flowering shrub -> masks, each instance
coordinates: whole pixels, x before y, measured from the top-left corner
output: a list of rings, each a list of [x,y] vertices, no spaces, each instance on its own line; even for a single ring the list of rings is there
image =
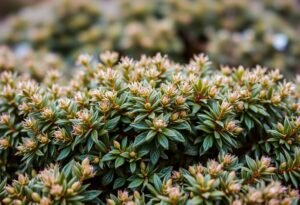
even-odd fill
[[[100,63],[87,54],[79,56],[78,61],[83,69],[64,85],[55,80],[42,83],[13,71],[0,71],[0,102],[1,106],[0,129],[0,201],[4,204],[128,204],[297,204],[300,169],[300,112],[299,95],[296,85],[283,79],[278,70],[269,70],[258,66],[250,71],[240,66],[236,68],[223,67],[219,70],[212,68],[209,59],[204,55],[197,55],[186,65],[178,64],[159,54],[153,57],[142,56],[138,61],[124,56],[120,60],[117,53],[108,52],[100,54]],[[15,174],[19,174],[18,180],[14,180]]]
[[[101,49],[115,50],[133,57],[137,57],[142,53],[153,55],[157,52],[162,52],[177,60],[187,60],[196,53],[204,52],[211,56],[217,64],[224,64],[234,66],[238,66],[240,62],[250,67],[262,64],[267,66],[285,69],[294,72],[299,70],[300,42],[298,37],[299,17],[299,3],[295,0],[280,1],[260,0],[225,0],[221,1],[189,0],[184,1],[172,0],[156,0],[152,1],[142,0],[103,1],[87,0],[52,0],[33,8],[29,8],[9,18],[0,29],[0,42],[17,46],[22,42],[26,42],[34,48],[49,50],[71,58],[82,52],[90,52]]]

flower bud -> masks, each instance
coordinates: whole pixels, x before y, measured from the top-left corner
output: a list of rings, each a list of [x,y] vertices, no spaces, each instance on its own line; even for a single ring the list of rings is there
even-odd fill
[[[176,112],[172,114],[170,118],[171,121],[176,121],[179,117],[179,116],[178,112]]]
[[[186,118],[188,116],[187,111],[183,110],[179,112],[180,117],[182,118]]]
[[[167,127],[167,123],[162,119],[154,119],[153,121],[153,125],[156,130],[160,130],[166,127]]]
[[[47,119],[52,119],[54,115],[54,112],[49,108],[44,108],[41,112],[41,114],[42,118]]]
[[[73,195],[74,194],[74,190],[72,188],[68,188],[67,191],[67,195]]]
[[[164,96],[161,101],[162,105],[164,106],[168,105],[170,101],[169,97],[165,96]]]
[[[137,155],[137,153],[133,151],[132,150],[129,154],[129,155],[131,158],[135,158]]]
[[[92,163],[95,164],[99,163],[100,162],[100,158],[95,156],[93,159]]]
[[[118,60],[119,56],[119,54],[115,52],[106,51],[105,53],[101,53],[100,56],[101,61],[105,64],[109,66],[113,66]]]
[[[138,191],[134,191],[134,196],[136,199],[140,199],[141,197],[140,193]]]
[[[218,90],[216,86],[212,86],[208,91],[208,96],[212,98],[217,94]]]
[[[141,162],[140,166],[141,170],[145,170],[146,168],[146,166],[144,162]]]
[[[13,201],[13,205],[22,205],[23,204],[21,200],[17,199],[16,199],[14,200]]]
[[[223,159],[223,165],[226,166],[230,165],[233,161],[234,160],[234,156],[230,155],[231,154],[226,154]]]
[[[201,173],[197,173],[196,176],[196,180],[199,185],[202,185],[204,182],[204,178],[202,174]]]
[[[50,194],[54,196],[59,197],[63,195],[63,187],[61,185],[55,184],[56,185],[52,185],[50,190]]]
[[[271,101],[272,103],[277,104],[281,102],[281,98],[280,95],[274,95],[273,97],[272,95]]]
[[[37,137],[38,141],[43,144],[47,144],[45,143],[49,142],[48,135],[46,134],[39,134]]]
[[[23,175],[24,174],[19,174],[18,177],[18,181],[22,186],[23,184],[23,186],[28,184],[29,180],[28,177]]]
[[[7,149],[10,145],[9,140],[5,138],[4,139],[0,139],[0,148],[2,148]]]
[[[261,98],[265,98],[267,93],[265,92],[267,91],[264,90],[260,91],[259,97]]]
[[[81,186],[81,182],[77,181],[78,182],[73,183],[71,187],[71,189],[75,191],[79,190]]]
[[[113,201],[115,200],[109,199],[106,200],[107,204],[108,205],[115,205],[117,204]]]
[[[277,124],[277,128],[279,132],[284,133],[284,127],[279,121]]]
[[[241,100],[241,102],[238,102],[237,105],[237,110],[240,112],[244,110],[244,104]]]
[[[173,171],[172,174],[172,179],[176,180],[180,180],[181,176],[181,173],[177,171]]]
[[[149,103],[145,103],[145,109],[147,110],[151,110],[151,104]]]
[[[6,189],[7,193],[11,194],[11,195],[15,193],[15,189],[13,187],[9,186],[7,186],[6,188],[5,186],[5,191]]]
[[[101,112],[106,113],[110,110],[111,106],[111,104],[108,100],[104,100],[100,102],[100,108]]]
[[[243,205],[242,201],[237,199],[234,201],[233,201],[232,205]]]
[[[32,192],[31,196],[34,201],[36,202],[40,202],[41,199],[39,194],[35,192]]]
[[[191,175],[195,175],[196,174],[196,170],[193,166],[189,166],[189,169],[188,169],[191,174]]]
[[[8,197],[6,198],[5,198],[1,201],[5,204],[10,204],[12,201],[12,199]]]
[[[82,162],[82,172],[83,176],[89,178],[93,176],[94,175],[93,168],[90,164],[90,162],[88,158],[85,158]]]
[[[32,139],[30,139],[26,138],[24,141],[24,147],[29,150],[31,151],[35,149],[37,146],[37,142]]]
[[[237,101],[239,97],[238,91],[237,93],[236,91],[230,94],[228,99],[229,103],[233,103]]]
[[[40,201],[40,205],[50,205],[51,204],[51,200],[50,199],[46,197],[42,197],[42,199]]]
[[[113,142],[114,148],[118,149],[122,148],[121,147],[119,142],[114,140]]]
[[[185,100],[186,99],[182,96],[178,96],[175,101],[177,105],[181,105],[184,104]]]
[[[173,202],[177,202],[179,197],[180,197],[180,192],[178,188],[179,187],[172,187],[169,192],[169,199]]]
[[[83,54],[79,55],[77,62],[81,65],[86,66],[88,66],[89,62],[90,62],[92,57],[88,54]]]
[[[229,187],[230,192],[234,193],[238,193],[240,191],[241,187],[241,185],[239,184],[231,184]]]
[[[10,124],[9,120],[10,118],[8,114],[2,114],[0,117],[0,124],[9,125]]]

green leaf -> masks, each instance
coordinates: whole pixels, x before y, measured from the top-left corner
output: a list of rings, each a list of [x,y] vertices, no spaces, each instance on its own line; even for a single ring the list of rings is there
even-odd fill
[[[121,166],[125,163],[125,159],[121,157],[118,157],[115,162],[115,168],[117,168]]]
[[[147,133],[145,140],[148,142],[152,140],[157,133],[155,131],[151,130]]]
[[[148,113],[144,114],[141,114],[136,117],[134,121],[136,123],[141,121],[148,116]]]
[[[113,181],[114,175],[114,170],[110,170],[108,171],[103,175],[101,179],[101,183],[105,186],[109,184]]]
[[[160,191],[161,190],[162,182],[160,178],[159,178],[157,174],[154,174],[153,178],[153,182],[156,189],[156,190]]]
[[[128,185],[128,188],[135,188],[140,186],[144,181],[143,179],[138,178],[134,180]]]
[[[91,190],[89,191],[85,191],[84,194],[84,198],[80,201],[84,201],[83,202],[95,200],[95,198],[97,198],[101,193],[101,191]]]
[[[207,126],[201,124],[201,125],[196,126],[196,129],[203,131],[206,133],[212,133],[213,131],[214,130],[210,130]]]
[[[213,144],[213,140],[212,136],[206,136],[203,142],[203,145],[202,145],[204,149],[204,151],[206,151],[210,148],[211,148]]]
[[[245,123],[248,129],[249,130],[250,130],[254,127],[254,123],[253,120],[246,115],[245,116]]]
[[[140,146],[141,145],[146,142],[145,139],[145,138],[148,133],[146,130],[145,132],[141,133],[137,136],[136,137],[134,141],[134,142],[133,146],[136,147]]]
[[[182,121],[184,122],[180,122],[173,125],[172,128],[176,129],[177,130],[189,130],[187,131],[191,132],[191,128],[190,124],[186,121]]]
[[[214,136],[216,139],[220,139],[221,138],[220,134],[216,131],[214,131]]]
[[[215,127],[214,123],[210,120],[206,120],[202,123],[205,125],[214,130],[215,128]]]
[[[199,104],[193,104],[192,109],[192,113],[193,115],[197,113],[200,109],[201,108]]]
[[[152,185],[148,183],[146,186],[149,191],[154,195],[156,196],[159,195],[159,194]]]
[[[126,184],[126,179],[122,178],[118,178],[114,181],[113,188],[113,189],[117,189],[123,186],[124,186],[125,182]]]
[[[172,129],[165,128],[163,131],[163,134],[169,137],[169,139],[180,142],[185,142],[185,138],[183,137],[181,133],[176,130]]]
[[[91,134],[91,138],[94,139],[98,139],[98,134],[97,130],[93,130]]]
[[[289,172],[289,176],[291,180],[293,185],[296,187],[298,187],[298,183],[297,179],[299,180],[299,178],[298,178],[296,179],[293,174],[294,173]]]
[[[258,112],[258,110],[256,106],[252,105],[250,105],[249,108],[256,113]]]
[[[134,162],[130,163],[130,169],[131,173],[134,173],[136,169],[136,164],[137,163]]]
[[[109,131],[110,130],[114,129],[117,125],[120,119],[120,116],[118,116],[112,119],[107,121],[106,127]]]
[[[158,137],[158,141],[161,146],[165,149],[169,149],[169,143],[167,137],[163,136],[165,135],[160,134]]]
[[[150,159],[152,164],[156,164],[160,156],[160,151],[158,149],[154,149],[150,151]]]
[[[249,168],[253,170],[255,169],[255,164],[256,166],[255,160],[254,160],[247,155],[246,156],[246,162]]]
[[[209,194],[213,197],[220,197],[226,195],[221,191],[214,191]]]
[[[285,136],[286,135],[282,134],[279,132],[275,130],[267,130],[267,133],[275,137],[279,137],[280,138]]]
[[[134,123],[130,124],[130,126],[136,128],[138,130],[149,130],[149,126],[145,123],[143,122],[139,122],[141,123]]]
[[[59,161],[66,158],[69,154],[71,150],[71,148],[69,147],[67,147],[62,150],[60,152],[56,160]]]

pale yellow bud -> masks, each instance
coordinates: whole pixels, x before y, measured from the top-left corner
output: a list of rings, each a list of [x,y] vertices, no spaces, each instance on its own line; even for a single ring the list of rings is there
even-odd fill
[[[36,202],[40,202],[41,199],[39,194],[35,192],[34,191],[31,195],[32,199]]]

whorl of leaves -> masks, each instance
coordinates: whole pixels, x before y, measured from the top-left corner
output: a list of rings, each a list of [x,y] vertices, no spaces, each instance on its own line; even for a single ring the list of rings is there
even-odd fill
[[[0,186],[0,198],[4,204],[73,204],[96,203],[123,204],[297,204],[298,194],[293,188],[298,188],[300,181],[300,105],[296,85],[283,79],[278,70],[268,70],[259,66],[253,69],[222,67],[218,70],[211,67],[210,61],[202,54],[194,57],[189,64],[180,65],[159,54],[153,57],[142,56],[138,61],[125,57],[119,59],[118,53],[107,52],[100,55],[100,62],[88,55],[79,56],[78,61],[84,69],[63,85],[52,83],[40,83],[12,72],[2,71],[0,78],[0,102],[1,106],[0,129],[0,178],[8,180],[8,185],[3,181]],[[49,172],[59,178],[48,186],[42,177],[33,175],[53,163],[60,163],[62,168],[52,167],[40,173]],[[81,185],[86,175],[90,178],[86,183],[90,184],[91,190],[85,185],[79,186],[79,191],[68,191],[72,184],[79,180]],[[20,179],[12,182],[15,173],[27,172],[26,183],[20,184]],[[98,202],[91,196],[92,190],[101,191]],[[43,196],[51,201],[42,203]],[[74,161],[82,161],[81,165]]]

